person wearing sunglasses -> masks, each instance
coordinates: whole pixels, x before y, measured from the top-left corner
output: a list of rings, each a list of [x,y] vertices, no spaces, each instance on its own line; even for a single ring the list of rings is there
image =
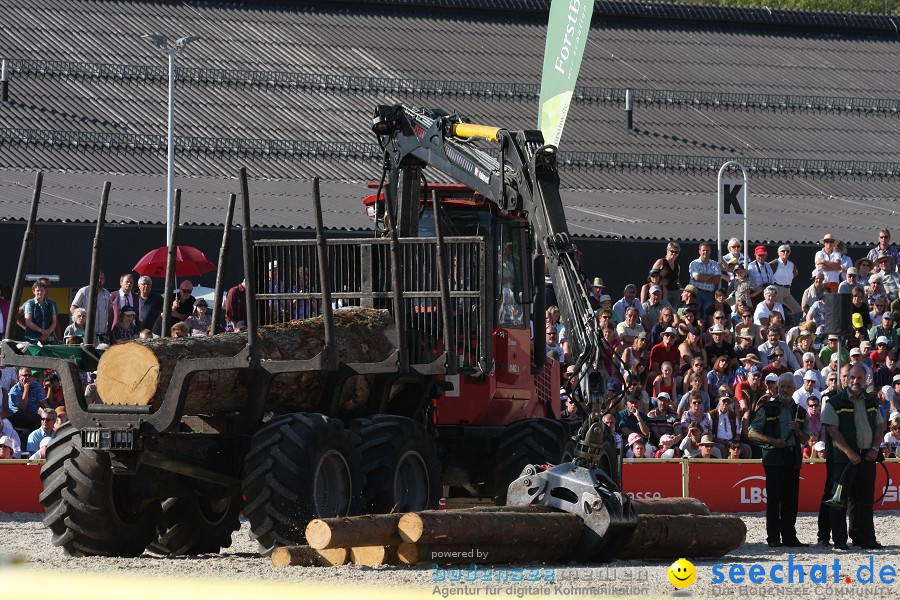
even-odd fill
[[[789,245],[781,245],[778,249],[778,258],[770,263],[774,271],[773,282],[777,290],[776,302],[782,304],[790,313],[784,316],[791,318],[793,323],[796,323],[797,319],[801,318],[803,311],[800,305],[791,293],[791,287],[794,279],[798,274],[798,270],[795,265],[790,259],[791,249]]]
[[[44,438],[54,439],[56,434],[55,427],[57,419],[57,414],[54,409],[47,408],[45,409],[40,409],[39,413],[41,420],[40,426],[30,433],[27,440],[26,451],[33,454],[39,450],[41,442]]]
[[[185,320],[193,314],[196,300],[192,295],[193,290],[193,286],[192,282],[184,279],[181,283],[172,304],[172,308],[171,315],[173,324]]]
[[[665,297],[672,306],[678,306],[680,303],[680,265],[676,262],[677,258],[680,253],[680,245],[674,242],[667,243],[665,256],[659,259],[653,264],[652,269],[659,271],[659,284],[665,292]]]
[[[886,445],[891,456],[900,457],[900,417],[895,417],[889,421],[889,429],[885,434],[883,441]]]

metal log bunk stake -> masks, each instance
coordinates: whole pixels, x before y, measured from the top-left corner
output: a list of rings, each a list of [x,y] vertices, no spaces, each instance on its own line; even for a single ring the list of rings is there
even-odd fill
[[[111,183],[106,180],[102,193],[98,219],[92,249],[88,302],[88,308],[83,345],[89,347],[93,347],[96,337],[97,328],[96,317],[99,288],[99,277],[101,260],[102,234],[105,223],[105,217],[107,209]]]
[[[409,358],[407,350],[407,342],[405,333],[405,313],[403,301],[402,278],[401,280],[402,266],[401,251],[397,228],[394,217],[394,188],[392,184],[386,188],[385,198],[386,208],[386,214],[390,231],[391,275],[392,292],[394,305],[394,315],[398,347],[399,367],[400,372],[405,373],[409,372]]]
[[[216,334],[219,321],[219,316],[222,311],[222,297],[227,260],[227,252],[229,244],[230,234],[232,228],[234,211],[236,202],[236,196],[233,192],[229,197],[225,224],[220,251],[216,279],[212,312],[210,334]]]
[[[248,348],[250,361],[257,366],[259,362],[258,333],[258,316],[256,302],[256,279],[253,252],[253,241],[251,229],[250,203],[246,167],[241,167],[239,175],[242,199],[242,238],[244,271],[246,282],[247,330]]]
[[[180,220],[181,189],[175,189],[174,202],[173,222],[171,225],[171,238],[169,243],[164,290],[164,301],[162,317],[161,337],[169,337],[171,333],[170,330],[173,295],[175,279],[175,263],[177,248],[178,225]]]
[[[26,264],[30,259],[34,237],[34,230],[40,198],[43,178],[43,172],[38,172],[35,177],[34,189],[31,207],[22,244],[16,276],[14,281],[11,299],[13,306],[17,307],[21,297],[26,269]],[[14,313],[10,310],[10,317],[5,324],[5,339],[12,339],[14,328],[15,318]]]
[[[322,291],[322,304],[321,311],[324,322],[325,364],[327,369],[332,370],[337,367],[337,352],[334,342],[335,338],[330,275],[331,271],[327,254],[328,250],[324,230],[320,190],[320,180],[317,175],[313,180],[313,196],[316,227],[316,246],[319,275],[319,284]]]
[[[458,368],[458,359],[456,355],[456,346],[457,342],[451,317],[451,305],[449,289],[448,290],[449,280],[444,252],[445,248],[443,238],[442,226],[439,211],[439,199],[436,191],[432,189],[432,202],[434,218],[436,243],[436,254],[439,286],[442,309],[442,322],[444,331],[445,349],[447,360],[447,374],[456,375]]]

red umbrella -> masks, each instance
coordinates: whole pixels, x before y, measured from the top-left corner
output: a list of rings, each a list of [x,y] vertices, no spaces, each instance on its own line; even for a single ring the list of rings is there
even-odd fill
[[[204,254],[196,248],[187,246],[177,246],[175,258],[175,277],[195,277],[216,270],[216,266],[208,260]],[[141,276],[161,277],[165,276],[168,257],[168,247],[164,246],[148,252],[132,269]]]

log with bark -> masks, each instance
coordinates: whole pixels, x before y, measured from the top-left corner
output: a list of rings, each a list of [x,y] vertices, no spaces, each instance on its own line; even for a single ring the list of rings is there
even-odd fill
[[[709,515],[710,511],[708,506],[698,499],[687,497],[673,497],[669,498],[647,499],[642,500],[636,499],[632,501],[639,515],[684,515],[688,514],[697,515]]]
[[[195,358],[233,357],[248,343],[246,333],[223,333],[212,336],[140,340],[114,345],[104,352],[98,365],[97,388],[102,403],[161,406],[176,365],[180,360]],[[361,308],[335,310],[334,316],[338,359],[344,362],[379,362],[389,357],[396,347],[392,319],[387,311]],[[184,414],[210,414],[242,410],[247,398],[253,374],[247,369],[202,372],[195,375],[190,383]],[[324,320],[320,317],[258,328],[262,358],[273,360],[302,360],[312,358],[324,348]],[[278,413],[316,410],[325,384],[325,372],[310,371],[277,375],[272,382],[265,409]],[[343,388],[339,408],[340,413],[349,412],[365,404],[369,397],[374,375],[352,377]]]
[[[351,517],[339,517],[323,519],[315,519],[309,522],[306,528],[305,535],[307,542],[312,548],[321,549],[357,546],[361,544],[368,546],[396,546],[402,542],[398,530],[398,525],[402,514],[386,514],[384,515],[366,515]]]
[[[707,558],[720,557],[741,546],[745,542],[747,529],[745,523],[738,517],[730,515],[649,515],[639,515],[637,526],[630,540],[616,553],[616,557],[624,559],[637,558],[692,558],[703,557]]]
[[[292,566],[303,566],[307,567],[320,566],[336,566],[346,564],[348,559],[348,552],[345,548],[319,551],[306,545],[275,547],[270,556],[273,566],[281,567]]]
[[[372,546],[355,546],[350,549],[350,553],[353,564],[357,566],[371,566],[392,565],[397,564],[397,546],[387,545],[374,545]]]
[[[574,547],[581,535],[583,524],[577,516],[562,512],[480,511],[469,512],[441,510],[406,514],[401,517],[398,527],[401,538],[410,543],[455,545],[462,544],[522,545]]]

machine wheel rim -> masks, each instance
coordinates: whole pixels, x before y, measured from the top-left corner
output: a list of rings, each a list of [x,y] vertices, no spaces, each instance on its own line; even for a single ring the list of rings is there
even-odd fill
[[[342,453],[337,450],[330,450],[321,456],[316,467],[314,478],[313,496],[315,503],[315,513],[322,517],[331,517],[348,513],[352,492],[352,485],[350,469]]]
[[[423,458],[418,452],[408,451],[401,456],[398,462],[394,479],[394,497],[398,503],[397,510],[404,512],[422,510],[428,506],[429,498],[430,480],[427,467]]]

